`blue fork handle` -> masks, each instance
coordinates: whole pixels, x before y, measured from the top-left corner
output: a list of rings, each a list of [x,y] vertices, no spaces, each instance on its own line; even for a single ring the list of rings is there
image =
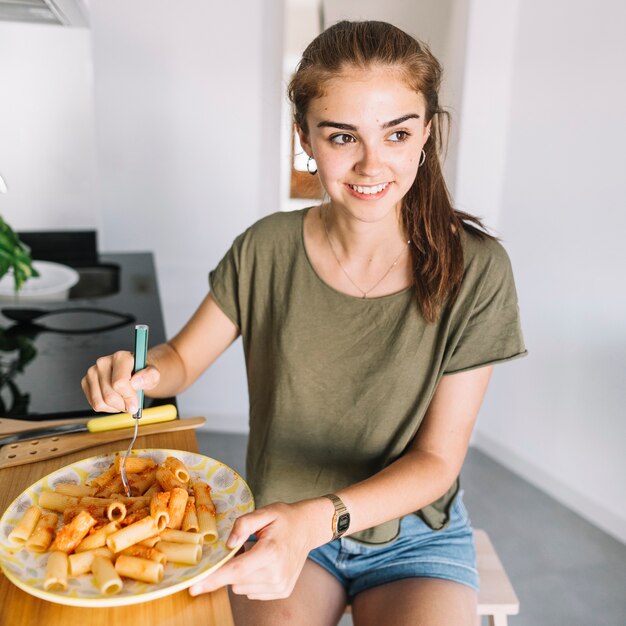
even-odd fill
[[[149,326],[141,324],[135,326],[135,340],[134,363],[134,373],[143,370],[146,366]],[[134,417],[138,419],[142,417],[142,413],[144,400],[144,390],[137,390],[138,402],[138,409]]]

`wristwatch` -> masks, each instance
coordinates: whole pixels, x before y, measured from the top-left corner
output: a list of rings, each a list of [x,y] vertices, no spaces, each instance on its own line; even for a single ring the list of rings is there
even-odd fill
[[[322,497],[330,499],[334,506],[335,510],[332,520],[331,527],[333,534],[332,540],[340,538],[348,529],[350,525],[350,515],[346,507],[340,498],[334,494],[327,494]]]

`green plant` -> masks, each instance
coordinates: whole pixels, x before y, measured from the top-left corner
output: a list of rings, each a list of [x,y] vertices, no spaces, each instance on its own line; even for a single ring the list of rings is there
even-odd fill
[[[32,264],[32,260],[29,248],[21,241],[17,235],[0,215],[0,278],[4,276],[7,272],[12,272],[14,280],[15,289],[16,293],[29,278],[39,276],[39,274]]]

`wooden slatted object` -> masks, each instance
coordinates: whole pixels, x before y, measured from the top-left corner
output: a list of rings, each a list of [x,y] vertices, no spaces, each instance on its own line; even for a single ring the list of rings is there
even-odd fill
[[[480,588],[478,600],[478,606],[479,626],[482,622],[482,616],[487,616],[489,626],[508,626],[508,615],[515,615],[519,613],[519,601],[501,562],[485,530],[474,530],[474,534],[477,557],[477,566],[480,578]]]
[[[483,617],[487,617],[487,626],[508,626],[508,615],[517,615],[519,611],[519,601],[501,562],[486,532],[475,528],[474,533],[477,561],[477,567],[480,579],[480,590],[478,595],[477,618],[477,625],[481,626],[483,622]],[[348,604],[345,613],[351,612],[351,608]]]

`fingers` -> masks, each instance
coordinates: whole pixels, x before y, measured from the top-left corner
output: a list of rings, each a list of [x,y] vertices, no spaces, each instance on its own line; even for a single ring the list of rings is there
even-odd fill
[[[94,366],[90,367],[86,375],[81,382],[82,388],[90,404],[96,411],[107,412],[113,412],[126,411],[132,413],[136,412],[138,404],[136,391],[131,384],[131,378],[134,362],[132,354],[126,351],[119,351],[112,355],[99,358]],[[158,383],[158,375],[156,371]]]
[[[214,591],[226,585],[241,584],[253,584],[258,578],[257,572],[265,567],[267,562],[267,557],[262,554],[263,551],[258,551],[256,543],[252,549],[234,558],[205,579],[194,585],[189,589],[192,596]],[[263,588],[266,593],[268,588]]]
[[[227,547],[231,548],[247,540],[251,535],[256,533],[271,523],[276,519],[276,515],[272,507],[268,506],[237,518],[234,524],[229,537],[226,543]]]

